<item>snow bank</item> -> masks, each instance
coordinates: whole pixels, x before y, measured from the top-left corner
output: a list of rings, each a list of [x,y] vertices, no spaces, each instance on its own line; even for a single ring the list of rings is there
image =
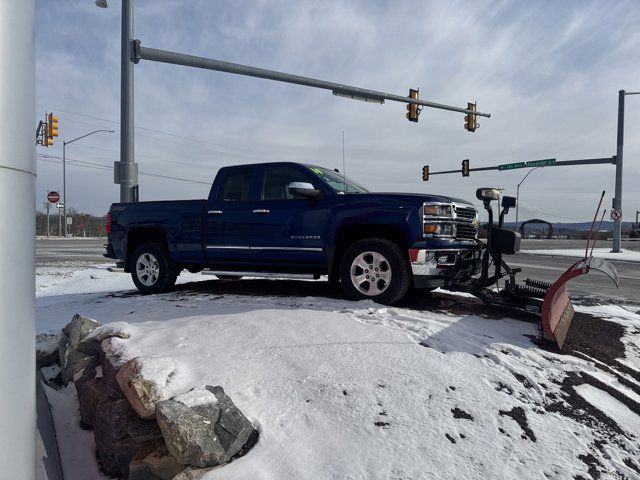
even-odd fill
[[[610,248],[595,248],[592,255],[597,258],[601,258],[609,260],[613,260],[633,262],[640,262],[640,251],[623,250],[619,253],[612,253]],[[521,250],[520,253],[536,255],[555,256],[575,258],[583,258],[585,254],[585,248],[580,249],[560,249],[538,250]]]
[[[606,455],[596,449],[603,433],[560,412],[565,396],[560,385],[568,373],[596,368],[590,361],[539,350],[528,338],[537,334],[537,325],[512,319],[480,317],[470,307],[467,314],[450,314],[317,297],[277,297],[225,294],[213,283],[205,288],[149,296],[131,295],[130,277],[115,273],[90,281],[90,269],[79,272],[37,294],[38,331],[50,331],[63,325],[77,311],[103,322],[127,322],[117,326],[130,334],[130,339],[113,339],[126,358],[142,357],[146,375],[154,375],[163,382],[166,396],[182,395],[183,402],[207,402],[198,389],[203,385],[221,385],[244,414],[260,423],[261,439],[248,455],[207,474],[205,479],[426,478],[530,478],[533,474],[549,478],[589,477],[586,455],[594,455],[602,471],[614,476],[625,468],[620,459],[640,457],[637,440],[626,441],[624,451],[617,442],[608,442]],[[597,408],[610,409],[610,401],[580,386],[578,392]],[[640,327],[639,316],[611,307],[610,316]],[[636,425],[633,415],[616,406],[611,414],[630,428]],[[96,291],[88,293],[78,277],[94,283]],[[99,478],[89,469],[83,479]],[[628,342],[638,343],[638,335],[630,335]],[[626,390],[609,380],[621,393]]]

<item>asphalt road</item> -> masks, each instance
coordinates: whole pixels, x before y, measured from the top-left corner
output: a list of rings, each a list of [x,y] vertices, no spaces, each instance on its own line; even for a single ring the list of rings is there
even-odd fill
[[[640,303],[640,263],[612,261],[619,274],[620,288],[616,289],[612,282],[605,275],[595,272],[580,277],[571,281],[570,290],[573,298],[596,299],[612,299],[618,301]],[[105,239],[38,239],[36,243],[36,259],[39,265],[67,263],[114,263],[103,256]],[[506,258],[508,264],[522,269],[519,279],[523,280],[528,277],[549,282],[553,281],[577,259],[520,253],[514,256]],[[585,242],[572,240],[523,240],[521,250],[528,250],[581,248]],[[623,249],[640,251],[640,242],[623,242]],[[602,241],[600,247],[607,246]]]
[[[63,262],[100,263],[114,263],[113,261],[102,256],[105,251],[104,245],[107,239],[97,239],[93,238],[89,239],[79,238],[67,239],[52,238],[48,239],[36,239],[36,262],[39,264],[53,264]]]

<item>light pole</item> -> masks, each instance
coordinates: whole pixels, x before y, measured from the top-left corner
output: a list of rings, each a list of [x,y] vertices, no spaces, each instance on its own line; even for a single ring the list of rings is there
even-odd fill
[[[120,202],[137,202],[139,193],[137,166],[134,157],[134,57],[133,53],[134,47],[134,7],[133,0],[122,0],[121,54],[121,115],[120,138],[120,162],[115,166],[119,169],[118,182],[120,186]],[[96,0],[95,5],[101,8],[108,8],[108,0]]]
[[[99,129],[86,134],[69,141],[63,141],[63,199],[62,199],[64,215],[64,235],[65,239],[68,235],[67,220],[67,208],[66,185],[66,145],[70,144],[84,138],[96,133],[103,132],[114,133],[114,131],[105,129]]]
[[[613,208],[622,211],[622,187],[623,173],[622,175],[623,157],[624,129],[624,117],[625,95],[638,95],[640,92],[627,92],[624,90],[619,90],[618,116],[617,135],[616,169],[615,192],[615,196],[613,200]],[[621,225],[622,221],[621,217],[614,220],[613,237],[613,244],[612,253],[620,253],[621,243]]]
[[[542,167],[534,167],[528,172],[517,186],[516,207],[516,226],[515,231],[517,232],[518,231],[519,223],[519,189],[521,185],[531,173],[535,170],[539,168],[544,168]]]

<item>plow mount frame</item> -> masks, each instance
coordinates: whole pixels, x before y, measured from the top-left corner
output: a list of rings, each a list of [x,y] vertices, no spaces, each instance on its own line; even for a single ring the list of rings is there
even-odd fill
[[[520,233],[503,229],[504,217],[515,204],[514,197],[503,197],[498,225],[494,225],[491,201],[501,198],[498,189],[478,189],[476,193],[477,198],[482,200],[489,217],[486,243],[477,239],[482,251],[482,266],[480,276],[454,286],[454,290],[465,291],[479,298],[486,304],[525,312],[539,317],[539,336],[535,343],[555,343],[561,351],[568,333],[575,311],[567,291],[567,285],[570,280],[595,270],[605,273],[618,288],[618,276],[615,267],[607,260],[592,257],[597,238],[592,239],[596,220],[601,208],[605,192],[603,191],[588,235],[584,256],[569,267],[558,279],[551,283],[529,279],[525,280],[524,285],[517,282],[516,275],[521,272],[521,268],[512,268],[504,261],[503,255],[516,254],[520,245]],[[498,284],[501,279],[505,279],[503,288],[499,288]],[[489,271],[493,264],[494,271],[491,276]],[[600,220],[600,226],[606,211],[605,209]],[[498,193],[486,193],[491,190]]]

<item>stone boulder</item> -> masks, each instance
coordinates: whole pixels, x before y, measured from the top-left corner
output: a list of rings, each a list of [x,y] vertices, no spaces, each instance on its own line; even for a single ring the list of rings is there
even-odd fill
[[[185,466],[179,463],[167,450],[166,445],[162,445],[152,452],[142,458],[143,456],[139,454],[134,457],[129,467],[129,480],[172,480],[177,475],[185,469]]]
[[[123,339],[131,338],[128,329],[128,324],[125,322],[113,322],[106,325],[99,325],[82,338],[75,347],[76,348],[90,355],[99,355],[101,351],[101,345],[104,340],[115,337]]]
[[[126,399],[110,401],[108,400],[100,402],[96,411],[94,423],[94,435],[100,466],[105,474],[118,477],[121,473],[122,466],[118,460],[118,453],[121,441],[131,438],[128,432],[133,429],[153,429],[155,425],[145,425],[145,423],[155,423],[141,419],[131,407]]]
[[[97,366],[99,361],[97,357],[89,355],[72,347],[68,336],[62,336],[59,347],[59,356],[62,380],[65,386],[66,385],[73,380],[75,375],[82,372],[85,368]]]
[[[59,346],[61,335],[59,334],[51,334],[45,333],[36,335],[36,363],[38,368],[41,368],[52,365],[59,362]]]
[[[244,454],[258,441],[258,432],[224,392],[223,387],[208,387],[195,389],[182,395],[157,403],[156,417],[169,451],[181,464],[197,467],[211,467],[229,462],[233,458]]]
[[[197,468],[199,467],[187,467],[171,480],[199,480],[207,473],[214,469],[216,467]]]
[[[77,373],[74,378],[74,382],[78,398],[80,414],[80,426],[84,429],[92,429],[94,423],[96,410],[99,403],[104,397],[104,391],[100,378],[96,378],[96,367],[90,366]]]
[[[158,401],[166,400],[168,396],[163,386],[169,383],[175,371],[176,364],[172,359],[160,358],[146,359],[134,358],[123,365],[116,376],[118,384],[133,408],[141,418],[148,419],[154,418],[156,413],[156,405]],[[149,369],[152,374],[150,378],[144,376],[145,362],[150,365]]]
[[[78,348],[82,345],[83,340],[95,329],[101,324],[90,318],[75,314],[70,322],[63,328],[58,350],[61,369],[61,374],[64,385],[68,384],[78,372],[82,372],[86,368],[98,365],[97,357]]]
[[[108,397],[114,400],[125,398],[116,379],[116,375],[125,362],[122,358],[121,352],[117,347],[112,338],[107,338],[101,342],[100,353],[100,362],[105,390]]]

